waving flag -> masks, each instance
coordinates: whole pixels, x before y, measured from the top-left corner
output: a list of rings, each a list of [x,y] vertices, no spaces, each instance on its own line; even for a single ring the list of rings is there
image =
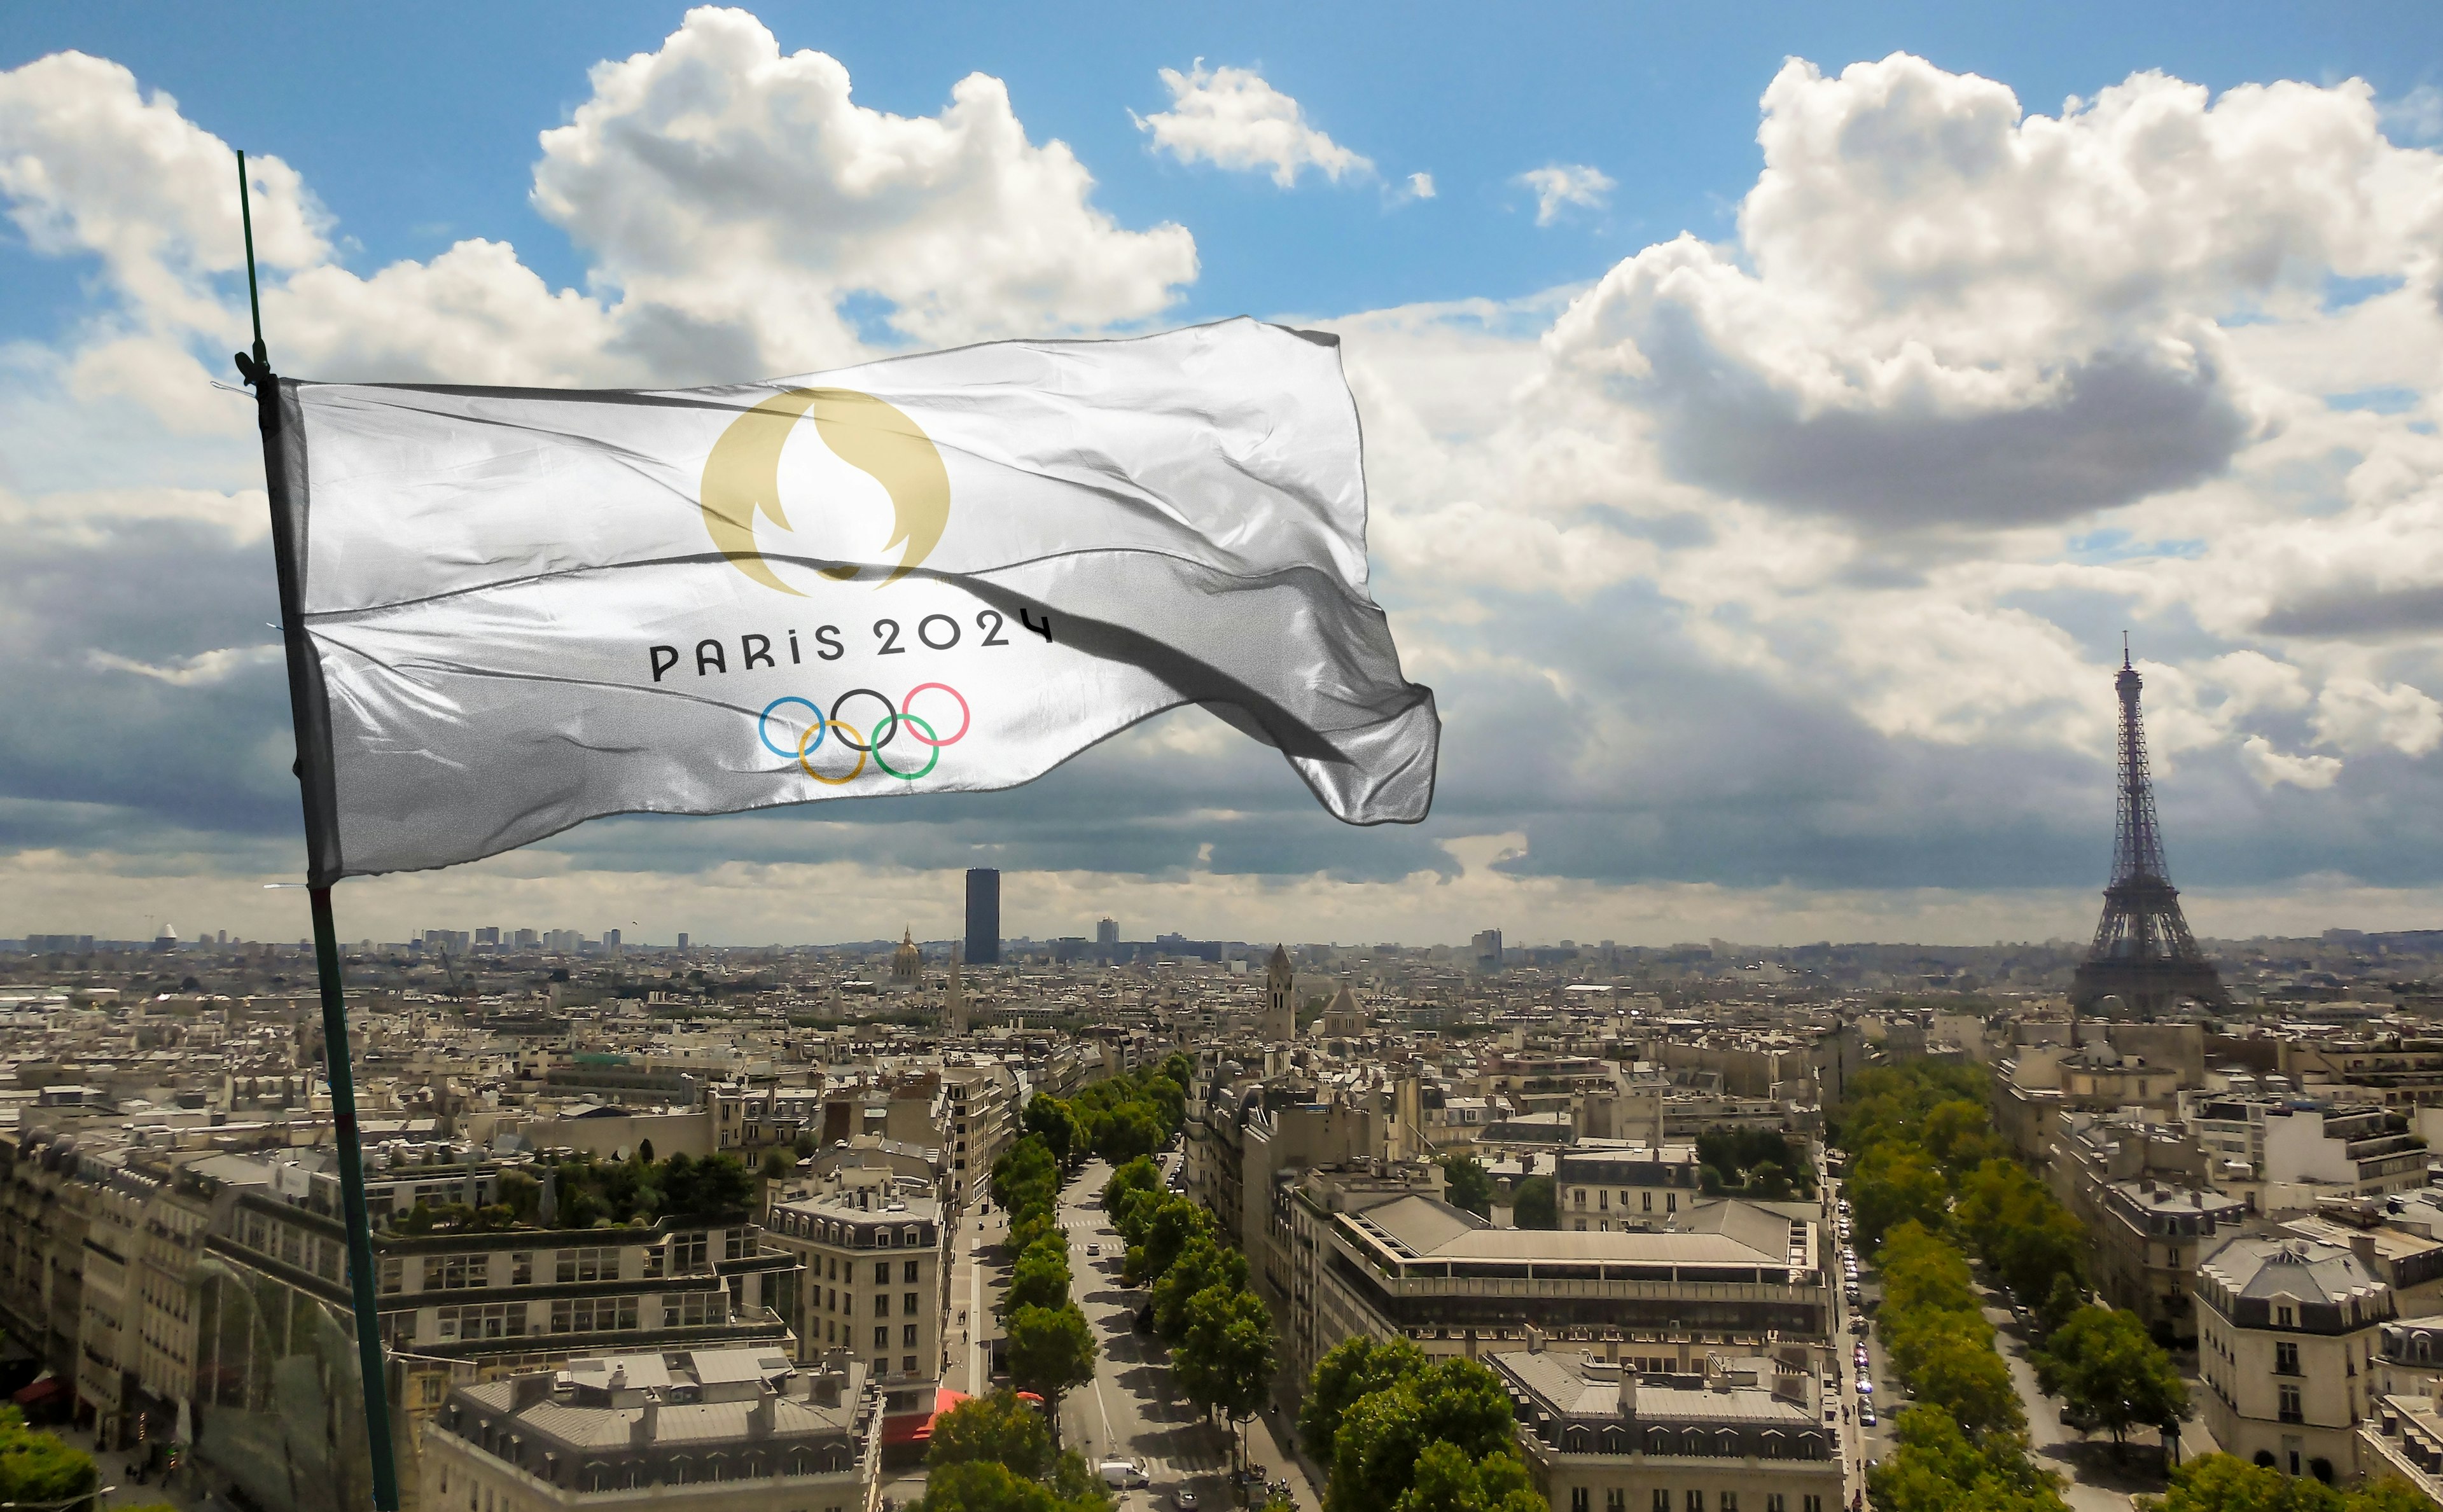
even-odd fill
[[[292,556],[310,664],[304,675],[309,801],[321,805],[314,879],[448,865],[516,847],[600,814],[725,812],[834,797],[1006,789],[1164,708],[1199,702],[1277,747],[1332,814],[1353,824],[1422,820],[1430,803],[1439,727],[1430,691],[1404,680],[1384,616],[1368,596],[1360,431],[1333,337],[1238,320],[1130,341],[996,343],[765,384],[671,392],[585,392],[280,382],[275,519]]]

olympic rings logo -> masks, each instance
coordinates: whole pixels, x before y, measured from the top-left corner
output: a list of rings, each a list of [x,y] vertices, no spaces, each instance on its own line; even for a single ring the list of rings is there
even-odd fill
[[[968,703],[957,690],[943,683],[920,683],[895,706],[883,693],[857,686],[839,695],[827,711],[809,700],[792,695],[774,699],[758,717],[759,741],[776,756],[794,760],[814,781],[830,786],[845,786],[862,774],[869,758],[880,772],[905,782],[915,782],[933,772],[944,749],[963,739],[972,723]],[[962,713],[956,731],[940,737],[932,723],[913,712],[914,699],[926,691],[938,691],[954,701]],[[791,743],[775,742],[775,713],[788,704],[803,708],[813,719]],[[923,765],[908,771],[893,766],[883,753],[903,733],[929,753]],[[856,754],[854,763],[844,775],[832,775],[818,770],[812,758],[829,742]],[[860,695],[878,702],[885,712],[870,726],[870,736],[840,717],[842,709]],[[783,727],[795,720],[782,717]]]

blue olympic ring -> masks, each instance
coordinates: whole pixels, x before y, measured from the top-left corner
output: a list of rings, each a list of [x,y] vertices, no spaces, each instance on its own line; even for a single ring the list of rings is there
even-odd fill
[[[801,754],[820,748],[829,722],[819,707],[808,700],[795,696],[783,696],[767,704],[759,717],[758,725],[759,739],[767,749],[784,759],[797,759]],[[769,737],[768,722],[773,712],[782,705],[790,703],[800,705],[814,715],[815,726],[811,739],[799,741],[800,749],[784,748],[774,743]]]

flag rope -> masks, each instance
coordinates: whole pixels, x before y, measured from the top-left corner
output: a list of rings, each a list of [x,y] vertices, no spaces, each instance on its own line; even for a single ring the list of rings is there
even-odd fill
[[[286,415],[262,335],[248,181],[242,151],[238,170],[253,338],[251,354],[234,355],[241,375],[254,389],[263,441],[283,635],[298,755],[293,771],[300,780],[308,854],[308,889],[323,1030],[326,1083],[330,1090],[375,1512],[397,1512],[400,1505],[383,1354],[344,998],[344,985],[328,882],[316,876],[321,858],[333,852],[324,829],[329,774],[326,743],[311,738],[316,685],[310,675],[312,652],[304,635],[295,519],[290,506]]]

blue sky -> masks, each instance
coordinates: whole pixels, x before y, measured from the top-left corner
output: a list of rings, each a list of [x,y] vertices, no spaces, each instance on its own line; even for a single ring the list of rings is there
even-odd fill
[[[1196,230],[1204,271],[1176,313],[1189,320],[1240,313],[1322,315],[1431,301],[1515,298],[1594,277],[1622,256],[1683,229],[1721,238],[1757,169],[1755,100],[1787,56],[1832,67],[1901,50],[2006,82],[2035,110],[2149,67],[2218,89],[2252,80],[2366,78],[2385,97],[2402,97],[2443,73],[2443,10],[2416,3],[2336,6],[1552,6],[1508,11],[1473,5],[759,7],[784,49],[819,48],[849,65],[861,104],[905,116],[939,110],[954,80],[978,69],[1004,79],[1032,135],[1067,140],[1098,178],[1098,201],[1129,226],[1176,219]],[[262,26],[204,8],[108,4],[10,8],[0,21],[0,67],[71,46],[121,62],[230,142],[296,163],[344,228],[352,266],[432,256],[466,234],[512,240],[528,264],[559,284],[581,283],[585,262],[527,203],[535,135],[584,100],[592,64],[654,48],[681,13],[672,4],[299,7]],[[1387,175],[1432,173],[1440,198],[1387,210],[1376,193],[1277,192],[1266,179],[1158,159],[1130,119],[1166,102],[1155,72],[1198,59],[1258,69],[1333,137],[1376,159]],[[0,263],[0,332],[46,335],[76,309],[63,295],[73,269],[9,247]],[[1550,161],[1592,163],[1620,182],[1610,209],[1539,229],[1515,175]]]
[[[1416,829],[1350,831],[1320,813],[1277,759],[1194,712],[1165,718],[1020,792],[935,807],[835,805],[752,820],[595,824],[502,863],[362,887],[367,932],[510,918],[595,928],[615,913],[706,938],[864,938],[955,911],[960,866],[1011,869],[1013,930],[1067,935],[1105,910],[1193,935],[1652,939],[2078,937],[2089,927],[2109,844],[2110,674],[2124,628],[2140,647],[2174,865],[2205,931],[2430,924],[2443,898],[2443,14],[2430,6],[1486,8],[1443,6],[762,8],[695,16],[673,5],[322,7],[263,16],[101,4],[0,11],[0,521],[16,548],[1,556],[0,767],[0,930],[134,930],[132,908],[282,937],[296,842],[252,438],[216,379],[244,323],[223,166],[234,146],[259,155],[270,347],[286,371],[322,376],[608,386],[769,376],[904,349],[1017,335],[1122,335],[1246,312],[1336,329],[1367,428],[1374,589],[1447,722],[1437,812]]]

